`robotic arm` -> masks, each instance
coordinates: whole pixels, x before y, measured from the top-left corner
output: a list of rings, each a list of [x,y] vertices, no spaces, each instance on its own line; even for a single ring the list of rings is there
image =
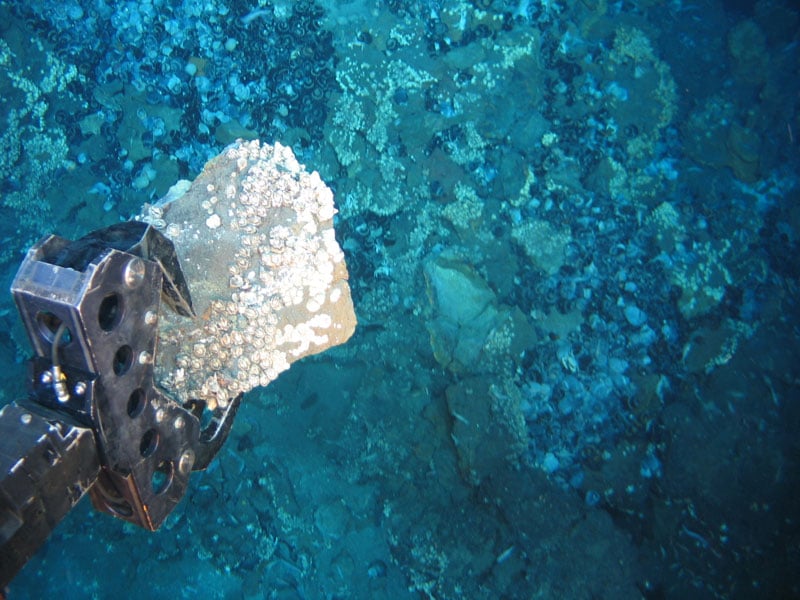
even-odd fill
[[[179,182],[139,219],[98,230],[74,242],[49,235],[28,251],[12,285],[12,293],[35,353],[28,366],[29,396],[0,409],[0,593],[65,515],[87,491],[95,508],[150,530],[157,530],[183,497],[192,471],[205,469],[224,443],[245,391],[268,384],[295,361],[347,341],[357,327],[344,255],[335,238],[333,194],[316,173],[308,173],[288,147],[238,140],[208,162],[194,182]],[[200,314],[196,319],[190,288]],[[160,312],[162,301],[171,311]]]
[[[74,242],[53,235],[31,247],[13,282],[11,290],[35,352],[28,365],[29,395],[0,409],[0,593],[66,514],[87,491],[95,508],[150,530],[157,530],[185,494],[191,471],[205,469],[224,443],[242,398],[242,393],[214,412],[209,426],[201,429],[202,400],[180,405],[163,394],[154,382],[154,369],[160,302],[186,317],[194,316],[190,294],[171,241],[147,223],[131,221],[94,232]]]

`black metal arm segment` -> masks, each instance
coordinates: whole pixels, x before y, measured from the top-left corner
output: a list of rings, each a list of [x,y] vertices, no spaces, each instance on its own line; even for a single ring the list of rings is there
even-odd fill
[[[0,409],[0,596],[3,589],[48,537],[53,529],[94,483],[100,470],[96,445],[91,429],[63,422],[63,415],[48,414],[42,407],[11,404]]]
[[[194,316],[191,300],[171,242],[145,223],[128,222],[95,232],[75,242],[51,235],[30,249],[12,285],[12,293],[34,349],[30,367],[31,396],[27,406],[8,405],[0,417],[0,543],[26,539],[21,545],[2,543],[2,574],[11,577],[87,489],[96,508],[151,530],[159,527],[184,495],[191,471],[205,468],[226,439],[241,401],[241,394],[215,413],[209,426],[201,431],[198,404],[185,408],[164,395],[155,384],[153,374],[161,299],[183,316]]]

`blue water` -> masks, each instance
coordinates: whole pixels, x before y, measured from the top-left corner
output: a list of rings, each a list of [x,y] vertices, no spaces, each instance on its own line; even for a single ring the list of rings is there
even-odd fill
[[[627,598],[800,598],[800,321],[798,311],[800,204],[800,14],[792,1],[607,2],[602,0],[198,1],[0,1],[0,265],[8,285],[27,247],[47,232],[72,238],[130,217],[180,179],[193,179],[209,159],[238,137],[286,144],[335,191],[337,237],[346,255],[359,327],[349,343],[296,364],[272,385],[249,392],[227,444],[207,472],[193,475],[189,492],[161,530],[150,534],[79,504],[10,586],[10,598]],[[25,394],[27,342],[9,295],[0,300],[3,403]]]

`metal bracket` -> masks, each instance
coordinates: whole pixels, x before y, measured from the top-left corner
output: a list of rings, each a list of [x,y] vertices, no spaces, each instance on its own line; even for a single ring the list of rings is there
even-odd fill
[[[168,398],[155,384],[153,371],[156,358],[157,327],[161,299],[180,314],[194,316],[191,299],[171,242],[158,231],[145,223],[127,222],[96,232],[74,242],[52,235],[30,249],[12,285],[12,293],[36,354],[30,363],[33,398],[43,406],[63,412],[94,430],[102,469],[97,482],[89,491],[96,508],[151,530],[158,528],[185,494],[191,470],[206,467],[228,435],[242,396],[238,396],[206,431],[201,431],[199,415]]]
[[[0,408],[0,595],[2,590],[48,537],[52,530],[96,481],[100,468],[95,440],[91,429],[63,421],[63,416],[37,406],[23,406],[13,403]]]

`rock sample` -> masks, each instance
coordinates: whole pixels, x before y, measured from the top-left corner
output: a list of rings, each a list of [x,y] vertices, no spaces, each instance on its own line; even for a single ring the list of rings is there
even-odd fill
[[[345,342],[352,335],[356,324],[344,255],[336,241],[333,227],[334,197],[316,172],[308,173],[286,146],[239,140],[209,162],[194,182],[178,182],[158,204],[146,206],[141,218],[161,229],[174,242],[190,291],[196,316],[193,320],[164,310],[160,318],[155,370],[157,383],[175,400],[203,399],[211,409],[224,405],[241,392],[269,384],[296,360]]]

